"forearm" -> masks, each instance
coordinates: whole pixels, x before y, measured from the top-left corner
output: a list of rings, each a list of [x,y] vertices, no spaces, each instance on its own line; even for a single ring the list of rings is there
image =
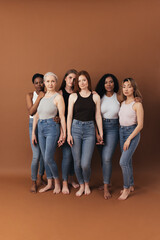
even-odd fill
[[[32,130],[32,134],[35,134],[35,132],[38,120],[38,116],[36,114],[33,119],[33,125]]]
[[[103,131],[102,120],[101,116],[96,116],[96,122],[98,129],[96,133],[99,131],[100,136],[103,137]]]
[[[40,98],[38,97],[35,102],[31,107],[29,110],[29,113],[32,117],[37,111],[37,110],[40,100]]]
[[[64,116],[60,118],[61,122],[61,132],[63,135],[63,137],[66,137],[66,126],[65,117]]]
[[[71,127],[72,117],[70,116],[68,116],[67,121],[67,135],[71,135]]]
[[[137,125],[137,126],[134,130],[129,136],[128,138],[130,141],[142,130],[143,126],[144,125]]]

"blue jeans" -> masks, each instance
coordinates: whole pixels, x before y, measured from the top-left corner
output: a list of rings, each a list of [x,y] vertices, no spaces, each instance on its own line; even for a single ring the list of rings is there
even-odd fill
[[[63,154],[62,165],[62,177],[64,181],[67,181],[68,177],[68,175],[73,176],[74,174],[74,166],[72,154],[71,148],[67,142],[67,141],[63,144],[62,149]]]
[[[121,152],[122,152],[120,160],[120,164],[122,171],[123,176],[124,188],[129,188],[129,187],[134,185],[133,173],[132,160],[133,153],[134,153],[137,147],[140,140],[140,133],[139,133],[132,139],[130,144],[128,150],[124,151],[123,148],[123,146],[125,142],[131,133],[133,132],[137,125],[134,125],[130,126],[120,126],[120,132],[119,130],[120,136],[120,144]]]
[[[104,184],[109,184],[110,182],[111,175],[112,171],[112,156],[114,152],[118,142],[119,138],[119,120],[117,119],[103,119],[103,127],[104,141],[104,145],[102,146],[100,146],[101,152],[102,161],[103,179]]]
[[[36,181],[37,180],[38,166],[39,168],[39,174],[41,176],[45,175],[44,174],[44,163],[41,151],[39,145],[39,143],[37,143],[35,147],[32,143],[32,130],[33,122],[33,118],[30,118],[29,121],[29,130],[30,142],[32,150],[33,155],[32,159],[31,168],[31,175],[32,181]],[[38,128],[36,128],[36,136],[38,140]],[[40,168],[39,166],[39,162],[40,164]]]
[[[71,132],[73,139],[73,145],[71,149],[72,151],[74,162],[74,167],[76,176],[79,183],[79,184],[83,184],[84,182],[88,183],[90,178],[91,172],[91,160],[94,149],[95,143],[95,130],[94,121],[87,121],[85,122],[73,119],[72,125]]]
[[[40,148],[44,159],[46,172],[47,178],[48,179],[54,178],[58,178],[58,170],[57,165],[54,159],[54,155],[56,150],[57,142],[59,137],[60,131],[59,124],[57,124],[51,117],[50,119],[40,120],[38,122],[38,136]]]

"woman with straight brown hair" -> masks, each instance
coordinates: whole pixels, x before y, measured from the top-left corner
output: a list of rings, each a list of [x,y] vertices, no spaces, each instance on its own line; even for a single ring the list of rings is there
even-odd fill
[[[91,81],[89,74],[85,71],[80,71],[78,74],[76,79],[74,93],[69,96],[69,102],[67,124],[68,137],[67,139],[68,143],[71,147],[74,161],[74,167],[77,178],[80,185],[80,189],[76,192],[76,196],[81,196],[83,193],[88,196],[91,192],[89,185],[89,183],[91,172],[91,160],[95,144],[95,129],[94,120],[96,122],[101,139],[101,142],[103,142],[103,138],[102,121],[100,109],[100,98],[98,94],[92,94]]]

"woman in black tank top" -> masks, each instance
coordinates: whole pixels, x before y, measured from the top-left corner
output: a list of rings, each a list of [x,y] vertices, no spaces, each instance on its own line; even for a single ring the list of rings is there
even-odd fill
[[[65,142],[62,146],[62,151],[63,155],[62,162],[62,177],[63,181],[62,192],[64,194],[69,194],[69,192],[68,183],[69,183],[75,188],[79,187],[79,186],[74,180],[74,166],[73,159],[72,155],[71,148],[67,142],[66,140]],[[71,93],[73,93],[74,84],[77,73],[78,72],[74,69],[69,69],[64,76],[61,86],[59,90],[59,93],[63,96],[65,104],[65,117],[67,121],[68,109],[68,100]]]
[[[85,195],[89,195],[91,191],[90,190],[89,183],[91,171],[90,166],[95,143],[95,129],[94,122],[95,120],[101,137],[101,142],[103,142],[103,138],[102,121],[100,109],[100,98],[98,94],[92,94],[91,85],[91,80],[89,75],[86,71],[82,71],[78,73],[75,84],[75,93],[71,94],[69,98],[68,114],[67,123],[68,138],[67,139],[68,143],[71,147],[72,152],[74,161],[74,167],[77,178],[80,185],[80,189],[76,192],[76,196],[80,196],[84,193]]]

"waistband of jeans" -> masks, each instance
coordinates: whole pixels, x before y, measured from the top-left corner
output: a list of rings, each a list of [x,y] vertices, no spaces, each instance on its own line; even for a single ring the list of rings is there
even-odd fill
[[[43,123],[44,122],[51,122],[51,121],[56,123],[54,120],[54,118],[51,118],[47,119],[39,119],[39,122]]]
[[[119,119],[109,119],[103,118],[104,123],[105,122],[118,123],[119,123]]]
[[[125,129],[134,128],[138,125],[136,124],[128,126],[120,126],[120,128]]]
[[[94,124],[94,121],[82,121],[75,119],[73,119],[73,123],[76,123],[80,125],[87,125]]]

